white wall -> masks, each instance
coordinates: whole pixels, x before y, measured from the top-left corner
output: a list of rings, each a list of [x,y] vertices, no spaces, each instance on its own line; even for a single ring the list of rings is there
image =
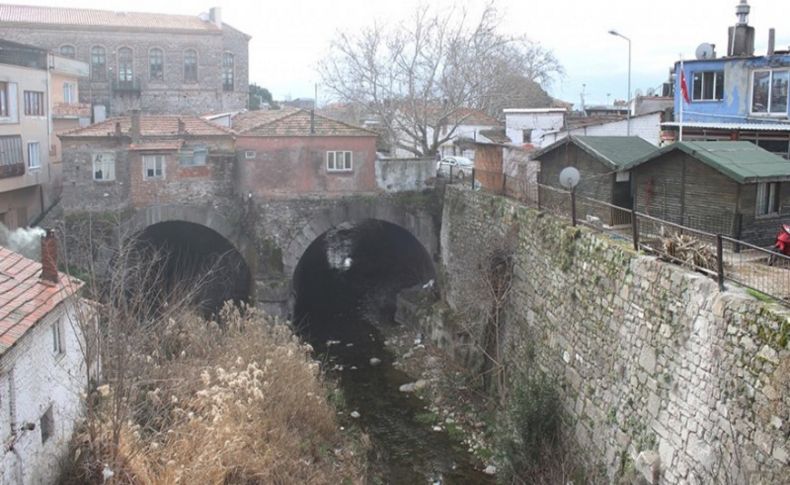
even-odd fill
[[[59,462],[68,450],[69,441],[76,421],[81,416],[83,400],[81,394],[86,387],[86,373],[79,340],[80,336],[76,317],[78,313],[72,304],[67,302],[62,304],[36,325],[0,358],[0,428],[3,443],[7,445],[13,440],[10,427],[14,422],[18,436],[11,451],[6,451],[7,446],[3,446],[2,467],[0,471],[0,484],[5,485],[26,485],[54,483],[59,471]],[[51,404],[53,408],[54,420],[53,435],[43,444],[40,426],[40,418]],[[53,349],[52,327],[56,321],[62,322],[65,352],[57,356]],[[35,423],[35,429],[30,431],[18,431],[26,423]]]
[[[541,135],[542,132],[560,130],[564,125],[565,117],[566,113],[565,110],[537,110],[533,111],[525,110],[521,111],[513,110],[505,110],[506,124],[506,134],[514,145],[521,145],[525,143],[530,143],[530,140],[524,140],[523,133],[524,130],[534,130],[533,137]]]
[[[579,128],[568,131],[561,131],[545,134],[540,142],[537,146],[542,148],[568,136],[568,134],[585,136],[626,136],[627,130],[627,120],[621,120],[613,122]],[[661,113],[652,113],[631,118],[631,128],[630,132],[632,136],[639,136],[652,144],[660,147]]]

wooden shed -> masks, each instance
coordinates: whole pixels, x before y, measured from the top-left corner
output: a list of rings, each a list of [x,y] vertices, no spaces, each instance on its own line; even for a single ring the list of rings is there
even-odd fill
[[[790,222],[790,162],[748,141],[693,141],[675,143],[635,161],[625,168],[631,169],[635,190],[635,209],[640,212],[700,230],[727,235],[759,245],[771,245],[781,222]]]
[[[629,172],[623,167],[656,151],[657,147],[637,136],[570,136],[535,152],[532,157],[540,162],[540,171],[537,178],[540,184],[560,188],[559,175],[563,168],[570,166],[577,168],[581,175],[581,180],[575,190],[581,196],[578,200],[577,211],[579,217],[594,216],[599,218],[604,224],[617,225],[630,223],[630,214],[601,205],[586,203],[584,197],[593,199],[629,209],[632,207],[632,185]],[[566,196],[554,192],[549,189],[541,188],[539,194],[541,204],[547,207],[567,205]]]

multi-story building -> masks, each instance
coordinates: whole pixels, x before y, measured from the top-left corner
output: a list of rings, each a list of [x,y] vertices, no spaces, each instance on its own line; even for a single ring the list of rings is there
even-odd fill
[[[52,90],[70,90],[75,96],[78,78],[87,74],[87,67],[84,63],[54,55],[41,48],[0,40],[0,222],[11,228],[25,226],[46,208],[56,196],[55,186],[59,178],[57,131],[77,127],[74,122],[65,122],[54,125],[52,121],[52,102],[56,97],[63,106],[66,100],[60,102],[62,93],[54,95]]]
[[[94,106],[94,121],[102,121],[105,112],[116,116],[137,108],[147,113],[192,114],[229,111],[246,108],[248,101],[248,48],[249,36],[222,22],[220,8],[212,8],[209,13],[193,16],[15,5],[0,5],[0,38],[31,44],[89,64],[90,75],[79,82],[80,101]]]
[[[769,31],[767,52],[763,55],[754,55],[755,28],[748,25],[749,5],[742,0],[736,11],[738,22],[734,27],[730,27],[725,57],[717,57],[714,44],[703,43],[696,50],[697,59],[684,61],[682,65],[683,76],[675,75],[675,121],[663,123],[666,137],[679,138],[682,124],[682,140],[747,140],[783,157],[790,158],[790,105],[788,91],[790,84],[790,48],[783,50],[775,49],[773,28]],[[681,81],[684,77],[688,102],[682,94]],[[681,65],[679,61],[674,68],[675,73],[681,73]]]

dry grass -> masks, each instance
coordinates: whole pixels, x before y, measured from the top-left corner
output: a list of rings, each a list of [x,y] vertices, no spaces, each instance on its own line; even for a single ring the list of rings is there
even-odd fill
[[[102,449],[86,446],[86,434],[78,436],[70,483],[102,483],[102,472],[105,468],[114,474],[106,483],[129,484],[283,484],[363,483],[364,479],[364,447],[340,433],[332,406],[327,403],[328,388],[322,380],[318,364],[311,359],[309,347],[299,342],[286,325],[273,322],[250,310],[244,314],[228,305],[222,312],[219,324],[190,316],[179,320],[169,319],[150,341],[140,342],[134,365],[141,369],[136,378],[138,384],[129,409],[132,414],[122,428],[117,463],[106,464],[102,456],[88,456],[80,450]],[[100,438],[111,443],[108,425],[99,427],[102,431]]]

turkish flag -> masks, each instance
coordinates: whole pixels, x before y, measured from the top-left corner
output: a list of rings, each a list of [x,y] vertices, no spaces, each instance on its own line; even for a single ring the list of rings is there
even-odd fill
[[[683,99],[684,99],[686,103],[690,103],[690,99],[689,97],[685,74],[683,70],[681,70],[680,83],[680,87]]]

